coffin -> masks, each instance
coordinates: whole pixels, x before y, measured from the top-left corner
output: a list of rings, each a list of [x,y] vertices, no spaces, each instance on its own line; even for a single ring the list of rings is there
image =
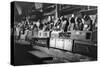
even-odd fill
[[[34,56],[35,56],[41,60],[39,61],[43,60],[41,61],[46,60],[53,60],[53,57],[51,57],[47,54],[43,52],[39,51],[28,51],[29,54],[33,55],[33,59],[34,61]]]
[[[97,44],[97,31],[93,31],[92,36],[92,41],[96,42]]]
[[[32,38],[32,42],[36,44],[35,45],[41,46],[44,47],[49,47],[49,40],[51,39],[47,38]]]
[[[59,33],[62,31],[52,31],[51,34],[51,38],[59,38]]]
[[[50,32],[46,32],[45,30],[45,32],[41,31],[38,32],[38,37],[41,38],[49,38],[50,36]]]
[[[90,31],[71,31],[71,39],[80,40],[87,40],[85,41],[90,40],[91,40],[92,36],[92,32]]]
[[[73,52],[77,53],[88,56],[92,57],[97,58],[97,46],[91,45],[93,44],[85,41],[80,41],[76,40],[74,41]]]
[[[65,33],[61,32],[63,33],[59,33],[59,37],[62,38],[70,38],[71,36],[71,32],[63,32]]]
[[[57,38],[56,41],[56,48],[63,49],[64,41],[64,39],[61,39]]]
[[[50,47],[56,47],[56,39],[54,38],[50,38]]]
[[[64,42],[64,50],[72,51],[73,41],[74,40],[69,39],[65,39]]]
[[[73,40],[69,39],[67,39],[61,38],[63,39],[59,38],[50,38],[50,47],[52,47],[65,50],[72,51],[73,44]]]

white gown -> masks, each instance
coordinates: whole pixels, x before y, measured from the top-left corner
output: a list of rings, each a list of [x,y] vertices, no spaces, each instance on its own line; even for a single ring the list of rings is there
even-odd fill
[[[28,31],[29,30],[25,30],[25,33],[20,35],[22,36],[19,38],[25,40],[25,39],[27,35]]]

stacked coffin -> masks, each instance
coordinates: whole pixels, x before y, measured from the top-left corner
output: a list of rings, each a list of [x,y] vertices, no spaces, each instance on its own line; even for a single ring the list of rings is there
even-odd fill
[[[93,31],[92,34],[92,41],[96,43],[97,43],[97,31]]]
[[[33,42],[39,46],[48,47],[49,46],[48,42],[49,43],[50,32],[46,31],[40,31],[37,33],[37,37],[33,37],[32,40],[33,41],[35,41]]]
[[[72,51],[73,39],[72,41],[69,37],[69,32],[68,34],[66,33],[56,32],[52,32],[54,33],[51,33],[50,43],[50,47],[61,49],[65,50]],[[68,37],[67,38],[67,36],[68,36]]]
[[[65,39],[64,42],[64,48],[62,49],[72,51],[73,41],[74,40],[69,39]]]
[[[50,38],[50,47],[56,47],[56,38]]]
[[[59,38],[59,33],[61,33],[61,31],[52,31],[51,34],[51,38]]]
[[[71,39],[78,40],[83,40],[88,41],[86,40],[90,41],[92,37],[92,32],[90,31],[71,31]]]
[[[65,32],[63,33],[59,33],[60,38],[65,38],[70,39],[71,37],[71,32]]]
[[[38,37],[41,38],[49,38],[50,36],[50,32],[46,31],[45,32],[43,31],[39,31],[38,33]]]
[[[56,41],[59,37],[59,32],[61,31],[53,31],[51,32],[50,43],[50,47],[52,47],[56,48]]]
[[[89,41],[83,41],[79,40],[81,41],[77,40],[74,40],[73,52],[85,55],[92,57],[97,58],[97,48],[94,44],[93,42]]]
[[[85,55],[93,57],[95,57],[96,59],[97,55],[97,47],[93,44],[95,44],[93,40],[94,39],[96,38],[93,38],[93,32],[89,31],[71,31],[71,39],[74,39],[73,52]],[[97,34],[96,33],[96,35],[97,35]]]
[[[63,49],[64,43],[64,39],[57,38],[56,41],[56,48]]]

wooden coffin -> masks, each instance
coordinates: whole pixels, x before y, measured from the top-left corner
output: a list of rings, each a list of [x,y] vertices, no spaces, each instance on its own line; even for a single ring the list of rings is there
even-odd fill
[[[80,40],[91,40],[92,36],[92,32],[90,31],[71,31],[71,39]]]
[[[59,33],[59,38],[70,38],[71,36],[71,32],[66,32],[62,33]]]
[[[73,52],[81,54],[92,57],[97,58],[97,46],[91,45],[94,43],[90,43],[85,41],[80,41],[76,40],[74,41]]]
[[[68,39],[64,39],[64,50],[72,51],[73,41],[74,40]]]
[[[35,44],[36,45],[45,47],[49,47],[49,38],[32,38],[32,40]]]
[[[50,47],[56,47],[56,39],[54,38],[50,38]]]
[[[56,41],[56,48],[63,49],[64,41],[64,39],[57,38]]]
[[[51,38],[59,38],[59,35],[60,31],[52,31],[51,34]]]
[[[50,36],[50,32],[46,32],[45,30],[45,32],[41,31],[38,32],[38,37],[41,38],[49,38]]]
[[[93,31],[92,36],[92,41],[96,42],[97,44],[97,31]]]

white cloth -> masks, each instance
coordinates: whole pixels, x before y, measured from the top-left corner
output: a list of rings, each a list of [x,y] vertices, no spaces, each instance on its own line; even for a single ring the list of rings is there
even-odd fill
[[[18,27],[16,27],[16,35],[19,36],[20,28]]]
[[[24,40],[25,40],[26,36],[27,36],[28,30],[25,30],[25,33],[20,35],[22,36],[20,38]]]

